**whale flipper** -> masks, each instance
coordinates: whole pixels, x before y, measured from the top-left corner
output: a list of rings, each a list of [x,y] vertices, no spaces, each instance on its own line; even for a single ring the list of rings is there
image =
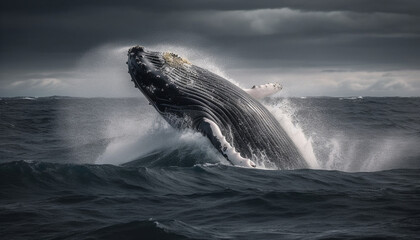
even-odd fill
[[[258,85],[259,86],[254,85],[252,88],[248,89],[244,89],[244,91],[256,99],[261,99],[276,93],[282,89],[282,85],[281,85],[278,83],[266,83],[268,84]]]
[[[222,133],[218,125],[213,121],[207,118],[203,118],[203,120],[199,123],[198,128],[204,135],[208,137],[214,146],[223,154],[232,165],[238,166],[251,167],[256,167],[255,163],[251,160],[243,157],[236,150],[226,139],[226,138]]]

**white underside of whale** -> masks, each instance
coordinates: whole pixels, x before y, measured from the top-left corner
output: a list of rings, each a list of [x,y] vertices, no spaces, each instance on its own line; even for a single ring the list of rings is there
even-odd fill
[[[217,139],[221,145],[221,151],[233,165],[237,166],[248,167],[256,167],[256,165],[252,160],[245,158],[242,157],[239,152],[237,152],[235,148],[227,141],[225,136],[222,133],[218,125],[210,119],[204,118],[203,121],[209,124],[212,131],[212,133],[213,137]]]

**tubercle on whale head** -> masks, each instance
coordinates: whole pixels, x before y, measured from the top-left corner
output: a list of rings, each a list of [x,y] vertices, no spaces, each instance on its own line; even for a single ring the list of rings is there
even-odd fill
[[[182,65],[191,65],[191,63],[186,59],[181,57],[176,54],[170,52],[166,52],[164,53],[163,54],[163,58],[167,64],[174,67],[178,67]]]
[[[128,51],[127,56],[133,55],[137,53],[138,52],[142,52],[144,51],[144,47],[137,45],[138,46],[131,47]]]

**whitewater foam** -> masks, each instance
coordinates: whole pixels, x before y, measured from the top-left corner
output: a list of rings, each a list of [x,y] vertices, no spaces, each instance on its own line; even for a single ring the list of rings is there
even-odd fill
[[[140,115],[126,115],[125,118],[120,118],[118,114],[110,113],[108,119],[102,122],[107,124],[103,133],[107,139],[112,139],[104,151],[97,159],[94,163],[101,164],[112,164],[117,165],[126,163],[140,158],[153,152],[162,151],[171,151],[182,148],[188,148],[188,156],[201,156],[206,155],[207,160],[211,159],[222,164],[231,165],[213,146],[208,139],[201,134],[188,129],[180,130],[174,129],[162,118],[156,113],[152,113]],[[319,168],[317,160],[314,154],[311,139],[306,137],[302,129],[298,124],[293,122],[293,110],[286,99],[274,105],[266,105],[279,122],[296,145],[303,156],[307,161],[310,168]],[[273,163],[264,155],[259,155],[254,157],[258,169],[264,169],[268,170],[277,169]],[[197,158],[197,163],[201,160]]]
[[[179,130],[173,128],[168,124],[157,114],[153,117],[126,121],[126,122],[137,123],[141,120],[142,126],[138,130],[138,124],[131,125],[131,127],[126,127],[115,130],[116,126],[121,125],[114,122],[110,122],[109,129],[115,129],[109,132],[113,137],[113,132],[118,132],[119,136],[111,141],[106,148],[103,154],[100,155],[96,161],[97,164],[111,164],[118,165],[136,160],[153,152],[160,151],[166,151],[170,152],[182,148],[187,148],[188,152],[185,157],[190,156],[204,156],[207,160],[211,159],[228,164],[219,154],[211,144],[209,140],[200,134],[189,129]],[[203,159],[196,159],[198,163]]]

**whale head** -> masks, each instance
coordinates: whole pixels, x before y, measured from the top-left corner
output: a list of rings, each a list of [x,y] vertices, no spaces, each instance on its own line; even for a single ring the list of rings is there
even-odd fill
[[[175,71],[187,68],[192,65],[186,60],[172,53],[164,53],[144,50],[144,47],[136,46],[129,49],[128,54],[128,59],[127,63],[129,72],[136,88],[139,88],[153,106],[161,113],[167,112],[167,107],[169,106],[182,105],[181,101],[185,101],[182,97],[183,93],[180,93],[179,87],[186,83],[181,78],[177,78]],[[172,72],[176,75],[171,75]]]

